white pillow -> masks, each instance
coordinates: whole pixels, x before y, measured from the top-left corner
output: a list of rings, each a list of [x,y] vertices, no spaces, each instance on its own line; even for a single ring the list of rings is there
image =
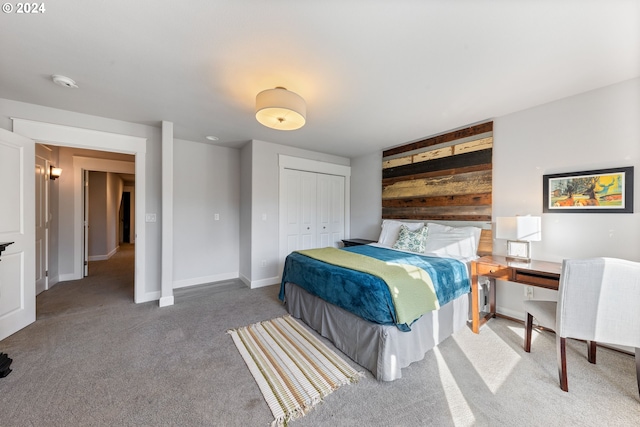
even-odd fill
[[[475,258],[480,240],[481,229],[477,227],[454,227],[433,223],[427,223],[427,234],[424,253],[429,254],[434,254],[438,256],[446,256],[468,258]]]
[[[392,247],[398,239],[400,228],[401,225],[405,225],[410,231],[416,231],[423,227],[425,223],[419,222],[403,222],[392,220],[385,219],[382,223],[382,228],[381,233],[379,237],[378,243],[384,246],[388,247]]]

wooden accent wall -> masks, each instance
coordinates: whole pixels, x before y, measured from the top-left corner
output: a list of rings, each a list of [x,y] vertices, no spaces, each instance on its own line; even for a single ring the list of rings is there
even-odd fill
[[[382,219],[441,220],[466,221],[492,221],[492,166],[493,122],[487,122],[384,151],[382,169]]]

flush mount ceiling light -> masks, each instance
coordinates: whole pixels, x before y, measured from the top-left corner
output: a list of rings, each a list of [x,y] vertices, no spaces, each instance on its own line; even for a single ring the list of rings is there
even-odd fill
[[[51,77],[54,83],[67,88],[78,88],[78,87],[75,81],[65,76],[59,75],[52,75]]]
[[[218,137],[214,136],[206,136],[205,138],[210,141],[218,141],[219,139]]]
[[[303,98],[283,87],[275,87],[277,88],[265,90],[257,94],[256,99],[256,119],[263,125],[270,128],[278,130],[295,130],[301,128],[306,123],[306,104]]]

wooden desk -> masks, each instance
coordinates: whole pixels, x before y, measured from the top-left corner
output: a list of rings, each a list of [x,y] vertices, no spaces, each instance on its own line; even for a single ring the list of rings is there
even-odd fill
[[[562,263],[532,260],[528,263],[509,261],[505,256],[491,255],[482,257],[472,262],[471,267],[472,313],[472,329],[474,333],[479,333],[479,328],[491,318],[496,316],[496,291],[495,280],[499,279],[526,285],[558,290]],[[490,281],[489,298],[489,313],[479,313],[479,303],[478,278],[481,276],[487,277]]]

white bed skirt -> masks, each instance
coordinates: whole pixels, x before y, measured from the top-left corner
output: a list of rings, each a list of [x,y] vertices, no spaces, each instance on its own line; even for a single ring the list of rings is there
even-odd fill
[[[285,287],[285,299],[288,312],[293,316],[300,319],[323,336],[333,342],[336,347],[357,363],[370,371],[379,381],[392,381],[402,377],[401,369],[416,361],[422,360],[427,352],[452,334],[466,325],[469,318],[469,293],[450,302],[436,311],[427,313],[411,325],[411,332],[402,332],[396,326],[376,324],[365,320],[309,293],[295,284],[287,283]]]

